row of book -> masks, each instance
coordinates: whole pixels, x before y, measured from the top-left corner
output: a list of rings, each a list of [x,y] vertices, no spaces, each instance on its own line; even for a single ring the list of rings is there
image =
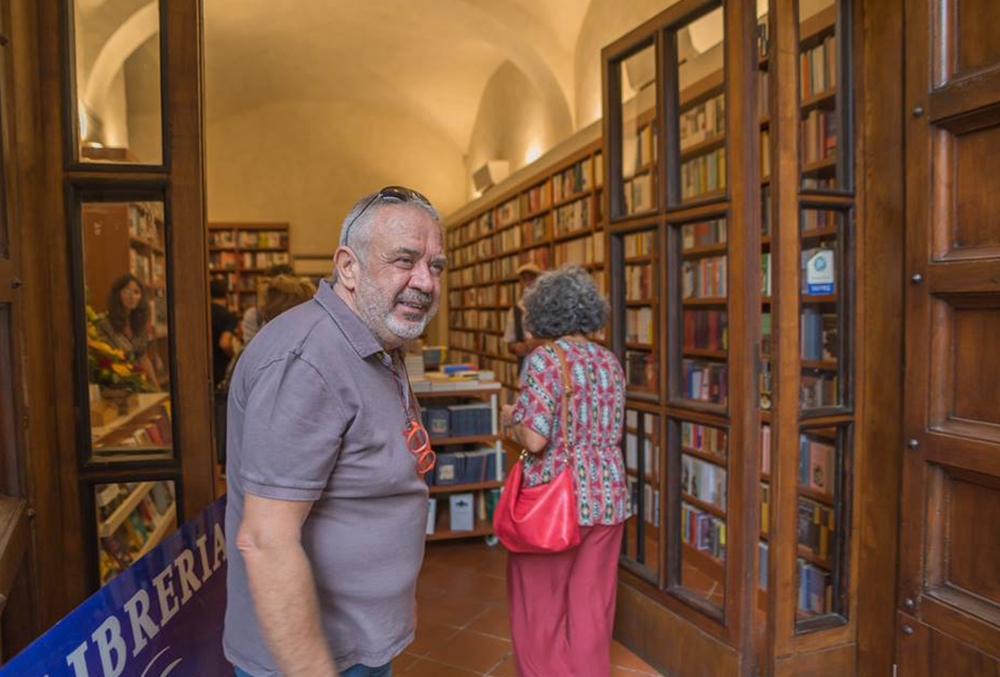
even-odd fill
[[[839,212],[834,210],[812,209],[802,209],[800,213],[800,229],[803,233],[816,230],[832,228],[837,226],[837,219]]]
[[[680,443],[685,448],[722,457],[727,457],[727,434],[725,430],[707,425],[684,421],[680,426]]]
[[[693,349],[716,350],[728,350],[727,312],[723,310],[683,310],[683,346],[685,350]]]
[[[603,233],[595,233],[591,236],[578,238],[556,244],[553,249],[554,265],[558,267],[568,263],[582,266],[597,262],[602,262],[604,258],[603,246],[604,244]]]
[[[153,484],[150,489],[146,483],[113,483],[100,486],[95,493],[99,521],[103,524],[121,504],[139,491],[148,491],[134,508],[111,533],[103,533],[107,530],[99,524],[99,566],[102,585],[127,568],[151,545],[150,540],[164,519],[171,519],[171,508],[174,502],[173,482],[161,481]]]
[[[725,404],[728,397],[728,371],[726,363],[710,362],[703,360],[683,359],[681,366],[681,396],[687,399],[697,401],[715,404]]]
[[[836,36],[830,34],[820,44],[810,49],[805,50],[800,53],[801,96],[805,99],[836,88],[837,84],[837,43]]]
[[[835,111],[812,109],[801,122],[802,162],[807,165],[835,155],[837,147],[837,117]]]
[[[765,129],[760,132],[760,174],[762,179],[769,178],[771,170],[771,159],[770,136],[769,129]]]
[[[685,200],[695,199],[706,194],[726,188],[726,153],[725,148],[719,148],[696,157],[681,164],[681,197]]]
[[[837,374],[808,369],[804,368],[800,382],[800,409],[814,409],[840,406],[839,390],[838,386],[839,382]]]
[[[726,552],[726,525],[725,521],[690,504],[682,501],[681,506],[681,538],[684,543],[706,553],[719,560],[724,560]]]
[[[642,301],[650,299],[654,297],[653,288],[653,276],[654,266],[647,264],[634,264],[625,266],[625,278],[626,300],[631,301]]]
[[[655,355],[649,352],[634,350],[626,350],[625,357],[625,365],[626,380],[629,387],[644,390],[654,390],[658,382],[658,361]]]
[[[642,463],[643,473],[648,477],[659,478],[661,469],[660,448],[658,441],[658,430],[648,429],[644,432],[641,446],[637,426],[631,425],[624,437],[624,459],[626,469],[634,474],[638,474],[640,459]]]
[[[522,240],[525,246],[547,242],[550,236],[550,217],[546,215],[536,217],[529,221],[524,222],[521,227],[522,231]]]
[[[643,231],[645,232],[636,233],[625,236],[623,244],[624,252],[624,256],[627,258],[650,255],[656,253],[655,239],[656,231]]]
[[[209,270],[231,270],[239,268],[240,260],[238,253],[234,252],[209,252]]]
[[[654,527],[660,527],[660,492],[647,482],[642,484],[642,510],[644,521]],[[630,514],[636,518],[639,514],[640,484],[637,477],[628,474],[626,478],[630,499]]]
[[[710,138],[725,133],[725,94],[720,94],[683,111],[679,117],[679,136],[681,152]]]
[[[687,299],[710,298],[725,298],[727,294],[728,271],[727,259],[724,255],[683,260],[681,274],[682,298]]]
[[[629,215],[639,213],[653,209],[655,204],[653,173],[645,173],[623,181],[623,194],[625,210],[625,214]]]
[[[590,228],[590,198],[584,198],[555,209],[554,217],[554,231],[557,236],[565,235],[573,232]]]
[[[681,482],[680,487],[683,494],[714,506],[725,512],[727,503],[727,472],[725,468],[687,454],[681,454]]]
[[[117,431],[114,446],[131,447],[168,447],[172,445],[172,432],[171,409],[168,401],[155,408],[150,416],[124,431]]]
[[[467,329],[476,330],[485,330],[498,331],[502,329],[502,315],[500,311],[492,310],[484,310],[470,309],[459,311],[451,311],[449,315],[449,322],[454,326],[461,326]]]
[[[494,246],[496,243],[494,238],[485,238],[478,241],[474,247],[479,259],[485,259],[493,256],[497,248]]]
[[[224,230],[211,231],[216,235],[215,245],[220,247],[229,246],[237,246],[242,249],[249,248],[288,248],[288,231],[246,230],[240,230],[237,238],[232,231]]]
[[[682,250],[687,250],[698,247],[720,244],[727,242],[727,220],[720,218],[696,223],[688,224],[681,227]]]
[[[513,198],[503,203],[496,208],[496,226],[501,227],[511,225],[520,219],[520,204],[517,198]]]
[[[626,309],[626,343],[654,344],[654,333],[653,312],[651,307],[643,307],[639,308],[630,308]]]
[[[656,145],[656,129],[654,124],[648,124],[641,127],[633,134],[626,134],[623,139],[622,152],[622,159],[623,177],[628,178],[634,176],[636,172],[655,162],[657,150]]]
[[[127,206],[127,219],[129,235],[133,238],[138,239],[162,249],[164,240],[163,205],[158,202],[130,202]]]
[[[552,187],[550,181],[546,181],[531,188],[521,195],[521,212],[525,215],[534,214],[551,206],[552,200]]]
[[[765,297],[770,297],[772,294],[772,282],[771,259],[771,252],[764,252],[761,256],[761,294]]]
[[[532,263],[536,265],[542,270],[547,270],[550,266],[550,251],[548,247],[539,247],[522,251],[519,255],[519,264]]]
[[[553,194],[553,202],[559,202],[581,192],[590,190],[593,186],[593,164],[589,156],[558,174],[552,178]]]
[[[827,613],[833,609],[833,599],[832,576],[828,571],[801,558],[797,558],[798,597],[797,602],[799,612],[808,615],[815,615]]]
[[[834,488],[834,466],[836,455],[836,446],[814,435],[800,434],[799,442],[798,485],[804,487],[833,496]]]
[[[474,403],[457,405],[425,407],[421,412],[423,423],[431,438],[467,437],[474,436],[484,436],[492,434],[492,409],[488,403]]]
[[[817,307],[805,305],[802,309],[800,320],[801,348],[801,356],[802,360],[819,361],[836,361],[838,354],[838,316],[834,313],[821,313]]]
[[[449,452],[442,452],[437,454],[437,462],[432,472],[425,475],[425,479],[429,485],[440,486],[476,483],[501,479],[505,470],[506,455],[502,450],[499,454],[494,447],[482,447],[473,451]],[[498,458],[500,462],[500,475],[497,474],[497,468]]]
[[[288,252],[242,252],[242,265],[244,269],[262,268],[262,269],[281,264],[288,264],[290,260]]]
[[[505,283],[497,286],[498,294],[496,299],[499,303],[499,305],[510,306],[517,302],[519,297],[516,283]],[[481,290],[486,289],[493,290],[493,287],[482,287]]]
[[[161,286],[166,283],[165,264],[165,259],[163,255],[153,254],[145,254],[130,246],[129,251],[129,272],[145,285]]]
[[[500,232],[495,238],[498,240],[496,248],[498,252],[502,254],[512,252],[520,249],[522,245],[522,232],[520,228],[511,228]]]
[[[817,557],[824,561],[829,559],[833,546],[833,540],[835,536],[835,514],[833,508],[800,496],[797,505],[797,538],[799,545],[808,549]]]

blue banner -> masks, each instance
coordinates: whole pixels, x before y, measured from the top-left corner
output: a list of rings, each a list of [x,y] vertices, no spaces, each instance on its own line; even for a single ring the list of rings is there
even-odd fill
[[[225,496],[166,538],[163,542],[107,584],[0,669],[0,677],[186,677],[214,677],[234,674],[222,652],[222,636],[226,597],[226,549],[224,531]]]

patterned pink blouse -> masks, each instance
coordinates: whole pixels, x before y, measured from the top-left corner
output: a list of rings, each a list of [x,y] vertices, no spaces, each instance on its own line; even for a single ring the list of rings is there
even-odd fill
[[[563,439],[561,423],[563,388],[559,362],[555,349],[550,345],[540,346],[527,357],[520,384],[520,390],[513,418],[549,440],[549,444],[541,454],[530,454],[525,461],[524,472],[525,487],[546,483],[565,468],[569,457],[574,459],[574,487],[578,497],[579,521],[582,526],[619,524],[630,516],[626,479],[620,444],[623,435],[625,382],[623,370],[613,353],[598,344],[561,340],[556,343],[563,349],[573,386],[568,408],[567,441]]]

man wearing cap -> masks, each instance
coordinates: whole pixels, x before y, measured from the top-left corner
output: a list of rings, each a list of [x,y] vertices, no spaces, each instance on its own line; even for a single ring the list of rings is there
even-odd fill
[[[525,290],[542,274],[540,269],[535,263],[524,263],[517,270],[519,287],[518,292],[518,301],[508,312],[504,337],[504,341],[509,345],[512,352],[518,356],[518,375],[520,376],[525,358],[537,347],[546,342],[532,337],[524,326],[524,308],[522,302]]]

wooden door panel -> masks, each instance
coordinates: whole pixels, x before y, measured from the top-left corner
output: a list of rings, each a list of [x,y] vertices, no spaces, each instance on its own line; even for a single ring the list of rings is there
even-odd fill
[[[897,617],[898,675],[908,677],[968,676],[983,677],[1000,677],[1000,661],[979,651],[974,647],[901,612]]]
[[[954,24],[954,56],[956,60],[955,69],[957,73],[961,73],[979,69],[1000,62],[1000,32],[997,27],[1000,23],[1000,4],[993,0],[958,0],[950,3],[949,12],[951,20]]]
[[[1000,125],[956,135],[951,142],[953,146],[955,179],[951,190],[955,209],[953,225],[949,232],[951,249],[964,249],[1000,246],[1000,152]],[[949,225],[950,220],[941,225]],[[1000,32],[995,26],[994,31]]]

